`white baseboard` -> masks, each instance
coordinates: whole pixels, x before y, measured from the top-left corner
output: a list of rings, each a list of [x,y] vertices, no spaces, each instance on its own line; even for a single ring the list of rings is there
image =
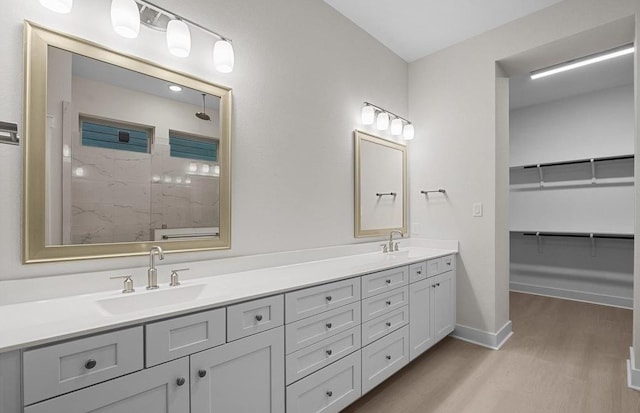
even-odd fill
[[[630,356],[627,362],[627,383],[629,388],[640,391],[640,370],[637,370],[636,368],[634,352],[632,347],[630,347]]]
[[[470,327],[457,324],[453,333],[452,332],[452,337],[474,344],[489,348],[495,350],[499,350],[513,334],[512,329],[512,322],[508,321],[497,333],[492,333]]]
[[[592,293],[548,287],[534,285],[521,283],[510,282],[510,291],[519,292],[570,300],[594,304],[604,305],[628,309],[633,309],[633,299],[624,297],[614,296]]]

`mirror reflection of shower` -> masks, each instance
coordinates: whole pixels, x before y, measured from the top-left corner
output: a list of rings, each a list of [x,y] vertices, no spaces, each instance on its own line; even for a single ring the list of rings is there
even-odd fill
[[[204,92],[202,95],[203,104],[203,108],[202,112],[198,112],[194,115],[198,118],[206,121],[210,121],[211,120],[210,116],[206,113],[205,105],[205,101],[206,95]]]

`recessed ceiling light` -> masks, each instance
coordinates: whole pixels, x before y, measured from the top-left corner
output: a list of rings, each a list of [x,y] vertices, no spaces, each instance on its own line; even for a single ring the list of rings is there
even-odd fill
[[[171,85],[170,84],[169,89],[174,92],[178,92],[182,91],[182,87],[181,87],[177,85]]]

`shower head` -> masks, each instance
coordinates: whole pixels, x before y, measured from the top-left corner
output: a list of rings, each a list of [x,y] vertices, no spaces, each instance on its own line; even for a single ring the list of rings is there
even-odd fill
[[[202,94],[203,104],[203,108],[202,112],[196,112],[195,115],[198,118],[202,120],[209,121],[211,120],[211,118],[207,113],[206,115],[205,106],[205,98],[206,94],[204,93]]]

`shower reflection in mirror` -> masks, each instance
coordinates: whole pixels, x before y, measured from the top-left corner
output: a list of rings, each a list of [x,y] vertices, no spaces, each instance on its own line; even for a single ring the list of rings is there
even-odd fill
[[[220,130],[220,98],[182,85],[169,84],[163,80],[53,47],[48,47],[49,62],[47,104],[49,159],[47,170],[48,200],[47,245],[61,245],[151,241],[181,234],[192,237],[198,234],[218,236],[220,221],[220,195],[218,154]],[[60,215],[62,220],[51,218]]]

